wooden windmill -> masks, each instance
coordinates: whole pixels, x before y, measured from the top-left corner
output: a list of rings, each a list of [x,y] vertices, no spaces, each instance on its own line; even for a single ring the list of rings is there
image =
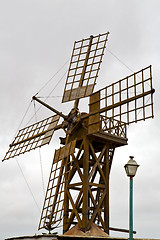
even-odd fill
[[[55,113],[55,115],[20,130],[12,143],[3,160],[3,161],[49,143],[55,130],[62,129],[66,132],[66,137],[61,139],[61,143],[62,147],[55,151],[45,198],[39,225],[39,229],[44,228],[51,231],[63,220],[63,232],[67,231],[76,224],[85,232],[89,230],[93,222],[100,227],[107,233],[109,233],[109,177],[111,169],[114,152],[116,148],[127,144],[127,138],[126,133],[127,129],[127,125],[149,118],[153,118],[153,94],[151,65],[96,92],[93,92],[105,49],[109,32],[75,42],[74,45],[64,91],[62,102],[74,101],[74,105],[67,116],[43,102],[37,96],[32,98]],[[85,97],[89,97],[89,113],[81,113],[78,107],[80,99]],[[63,122],[58,125],[59,118],[63,118]]]

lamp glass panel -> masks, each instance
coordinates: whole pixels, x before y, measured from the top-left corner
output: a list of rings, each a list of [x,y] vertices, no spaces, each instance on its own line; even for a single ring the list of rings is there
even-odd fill
[[[136,173],[137,169],[138,166],[136,165],[132,165],[128,164],[125,168],[126,170],[127,176],[132,177],[134,177]]]

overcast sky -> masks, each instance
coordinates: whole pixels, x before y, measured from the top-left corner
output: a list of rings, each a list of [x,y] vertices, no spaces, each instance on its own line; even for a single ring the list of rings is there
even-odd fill
[[[136,237],[151,238],[160,238],[160,130],[159,126],[160,118],[160,0],[154,0],[69,0],[0,0],[0,110],[1,114],[0,121],[0,158],[3,159],[4,155],[13,139],[23,117],[31,101],[32,96],[39,92],[39,96],[46,96],[53,90],[49,103],[60,111],[67,114],[73,103],[60,104],[65,81],[64,75],[68,67],[74,41],[104,32],[110,31],[107,47],[96,86],[97,90],[132,73],[126,66],[135,72],[149,65],[153,65],[153,85],[156,90],[154,97],[154,106],[155,118],[146,121],[131,125],[128,130],[128,146],[116,149],[110,179],[110,227],[128,228],[128,196],[129,180],[125,174],[124,166],[132,154],[140,166],[134,181],[134,228],[137,232]],[[44,185],[46,189],[51,164],[55,148],[59,148],[59,136],[64,136],[63,132],[59,131],[54,136],[50,145],[43,148],[41,152],[41,161],[37,150],[0,164],[0,239],[16,236],[38,234],[38,224],[44,197],[40,162],[42,163],[43,169]],[[36,114],[39,120],[52,114],[47,110],[43,108]],[[34,107],[32,103],[23,123],[28,121],[34,114]],[[39,91],[47,82],[64,64],[62,69],[45,88]],[[110,232],[111,236],[122,236],[126,237],[129,235]],[[87,111],[86,104],[82,104],[81,109]],[[36,103],[36,109],[40,106]]]

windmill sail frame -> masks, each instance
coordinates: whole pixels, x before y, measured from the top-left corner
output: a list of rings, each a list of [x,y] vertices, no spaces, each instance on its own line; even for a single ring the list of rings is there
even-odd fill
[[[151,66],[149,66],[127,77],[109,85],[94,93],[90,97],[90,105],[89,103],[90,111],[88,115],[89,117],[89,124],[90,128],[95,129],[95,131],[99,131],[100,129],[98,124],[100,120],[100,113],[103,118],[110,119],[112,122],[112,119],[119,121],[121,123],[131,124],[154,117],[153,110],[153,94],[155,91],[152,86],[152,70]],[[94,130],[90,130],[93,132]]]
[[[42,146],[48,144],[49,144],[50,141],[52,137],[56,126],[57,126],[60,116],[56,115],[49,117],[31,125],[19,130],[15,138],[6,154],[3,160],[1,161],[7,160],[16,156],[20,156],[19,155]]]
[[[62,101],[63,103],[69,101],[75,100],[81,98],[86,97],[92,94],[93,92],[96,81],[104,53],[109,32],[104,34],[100,34],[96,36],[92,36],[89,38],[83,39],[80,41],[75,41],[72,54],[69,68],[63,96]]]

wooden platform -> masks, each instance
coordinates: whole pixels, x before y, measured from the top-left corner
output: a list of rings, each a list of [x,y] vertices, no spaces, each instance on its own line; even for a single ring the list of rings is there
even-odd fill
[[[78,236],[72,235],[74,236],[69,235],[71,236],[59,235],[59,236],[52,234],[43,234],[45,235],[41,235],[27,236],[15,237],[4,239],[5,240],[70,240],[68,239],[73,240],[78,240],[82,239],[82,240],[86,239],[88,240],[92,239],[97,240],[95,239],[100,240],[104,239],[111,240],[128,240],[128,238],[118,238],[106,237],[108,238],[104,237],[90,236],[85,237],[87,236]],[[134,238],[134,240],[160,240],[160,239],[156,239],[148,238],[149,239],[143,238]]]

